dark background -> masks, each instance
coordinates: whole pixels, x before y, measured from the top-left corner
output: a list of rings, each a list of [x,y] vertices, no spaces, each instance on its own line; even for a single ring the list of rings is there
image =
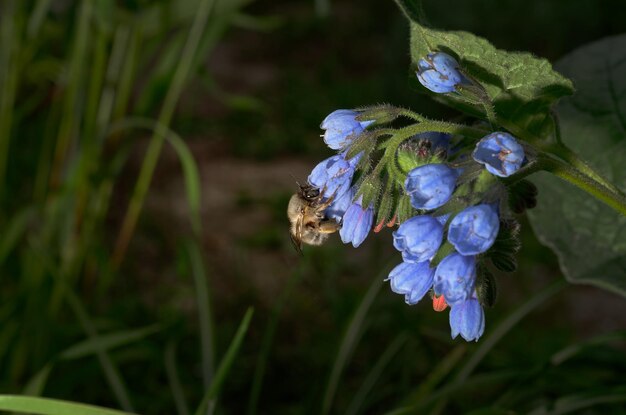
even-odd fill
[[[254,316],[215,401],[215,414],[384,413],[403,406],[422,405],[414,413],[518,413],[549,413],[564,404],[564,413],[626,413],[625,302],[618,296],[587,286],[567,286],[544,299],[543,290],[563,279],[555,255],[538,243],[524,217],[519,267],[514,274],[500,275],[497,306],[486,311],[486,332],[476,345],[450,339],[447,313],[434,313],[427,298],[411,308],[384,283],[363,315],[356,312],[369,290],[375,290],[401,256],[392,247],[390,229],[371,235],[359,249],[342,245],[337,235],[321,248],[306,248],[300,257],[291,247],[285,210],[290,196],[320,160],[332,154],[320,137],[319,122],[333,110],[382,103],[404,106],[438,119],[456,115],[424,94],[409,71],[408,23],[393,1],[218,1],[203,31],[215,33],[202,45],[179,100],[170,128],[183,138],[197,164],[201,194],[201,233],[190,227],[187,188],[179,156],[167,143],[163,148],[136,229],[119,265],[114,262],[119,234],[152,134],[138,128],[111,133],[111,128],[132,117],[157,120],[196,11],[198,0],[168,1],[96,2],[81,30],[81,1],[52,1],[44,7],[38,31],[29,29],[42,2],[7,2],[0,5],[3,57],[0,132],[7,154],[6,174],[2,175],[0,329],[0,393],[28,393],[125,409],[113,385],[123,388],[135,412],[148,414],[185,413],[174,397],[185,397],[192,412],[204,395],[200,332],[212,320],[214,368],[222,361],[247,307],[254,307]],[[526,50],[554,61],[587,42],[626,32],[626,5],[621,1],[424,1],[424,9],[433,27],[472,31],[506,50]],[[199,280],[207,282],[210,313],[198,305]],[[111,70],[117,36],[129,36],[122,44],[119,71]],[[467,378],[458,378],[465,365],[483,351],[487,353]],[[103,96],[115,91],[110,117],[98,118],[107,109]],[[81,35],[89,34],[82,59],[75,58]],[[171,365],[180,377],[180,394],[172,386]],[[121,382],[105,372],[109,362],[119,371]],[[78,343],[87,351],[68,356],[67,350]],[[157,324],[149,335],[135,329]],[[336,384],[329,382],[334,369],[340,375]],[[154,19],[141,17],[156,9]]]

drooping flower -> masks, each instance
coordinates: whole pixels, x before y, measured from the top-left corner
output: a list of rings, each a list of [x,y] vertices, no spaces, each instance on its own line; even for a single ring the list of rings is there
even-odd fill
[[[326,218],[333,219],[337,222],[340,222],[348,209],[352,204],[355,194],[355,188],[351,187],[350,189],[338,197],[335,197],[329,206],[325,211]]]
[[[398,294],[405,295],[405,302],[410,305],[415,304],[420,301],[432,286],[435,268],[430,268],[429,262],[413,263],[402,262],[391,271],[388,278],[392,291]]]
[[[346,160],[343,155],[339,154],[330,157],[319,163],[312,171],[308,178],[308,182],[313,186],[318,188],[324,191],[324,196],[329,198],[332,194],[337,199],[347,192],[350,187],[354,171],[354,163],[350,160]]]
[[[371,205],[367,208],[363,208],[360,201],[356,201],[349,206],[343,217],[342,226],[339,232],[343,243],[352,243],[353,247],[358,247],[366,238],[372,228],[374,217],[374,210]]]
[[[426,57],[419,60],[417,75],[419,82],[428,89],[436,93],[445,93],[454,92],[458,84],[468,82],[459,70],[459,63],[451,56],[441,52],[429,53]]]
[[[393,241],[394,247],[402,253],[403,261],[417,263],[430,260],[437,252],[441,244],[443,237],[443,225],[436,219],[427,215],[422,215],[411,218],[400,225],[397,231],[393,232]]]
[[[356,120],[358,113],[352,110],[340,109],[333,112],[326,117],[321,124],[320,128],[325,129],[324,137],[324,141],[331,149],[338,150],[343,150],[347,148],[358,134],[375,121],[360,121]]]
[[[484,332],[485,326],[485,321],[484,312],[482,307],[477,299],[473,297],[452,306],[449,316],[449,320],[451,329],[451,336],[454,340],[459,334],[467,341],[478,341]]]
[[[500,177],[507,177],[516,172],[522,165],[525,156],[523,148],[512,135],[504,132],[495,132],[484,137],[478,142],[472,155],[474,160],[484,165],[489,172]]]
[[[450,224],[448,232],[448,240],[456,249],[461,255],[476,255],[487,251],[493,244],[499,232],[499,216],[494,206],[486,203],[466,208],[454,217]]]
[[[428,210],[435,209],[442,206],[447,203],[454,191],[456,184],[457,172],[444,164],[436,163],[432,164],[428,164],[417,167],[409,172],[405,181],[406,192],[410,197],[412,206],[418,209],[424,209]]]
[[[437,295],[444,295],[446,302],[450,305],[454,305],[468,299],[474,289],[474,285],[476,277],[476,261],[474,256],[464,256],[458,253],[454,252],[443,259],[436,268],[434,282],[434,290]]]

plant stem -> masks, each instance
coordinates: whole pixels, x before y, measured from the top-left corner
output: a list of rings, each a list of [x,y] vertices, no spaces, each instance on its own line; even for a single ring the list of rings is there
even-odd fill
[[[573,167],[609,189],[613,192],[618,194],[624,197],[624,193],[610,182],[594,170],[572,150],[562,143],[557,143],[557,144],[549,147],[549,150],[560,158],[567,162]]]
[[[117,268],[123,260],[130,240],[134,231],[140,213],[164,142],[164,136],[155,132],[151,140],[127,211],[117,240],[112,258],[113,267]],[[200,2],[197,12],[186,43],[183,50],[180,62],[173,77],[171,85],[165,98],[163,106],[158,119],[159,124],[169,127],[172,116],[186,80],[189,74],[202,34],[207,22],[214,0],[205,0]]]
[[[598,199],[614,209],[621,214],[626,216],[626,198],[622,193],[611,190],[593,178],[565,162],[545,153],[539,155],[536,167],[523,174],[527,175],[535,171],[542,170],[550,172],[562,179],[570,183]]]

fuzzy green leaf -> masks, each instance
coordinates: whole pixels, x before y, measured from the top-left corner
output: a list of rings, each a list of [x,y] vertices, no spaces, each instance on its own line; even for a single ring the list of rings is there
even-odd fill
[[[612,37],[581,47],[559,61],[556,66],[576,82],[578,93],[572,98],[564,101],[557,107],[564,143],[584,157],[589,164],[622,190],[626,190],[626,79],[626,35]],[[534,181],[539,189],[537,209],[529,211],[531,222],[540,241],[554,250],[558,256],[562,271],[569,282],[593,284],[626,296],[626,216],[621,215],[577,188],[566,184],[553,176],[541,172]]]
[[[510,52],[497,49],[485,39],[464,31],[447,31],[432,29],[423,24],[416,0],[402,0],[397,2],[410,19],[411,32],[410,53],[414,69],[417,69],[417,62],[429,53],[438,51],[447,53],[457,58],[464,72],[483,86],[494,105],[498,120],[504,127],[523,137],[529,138],[540,137],[544,138],[552,133],[553,125],[550,116],[550,108],[560,98],[574,93],[571,81],[552,69],[551,64],[546,60],[525,52]],[[437,95],[448,104],[472,115],[480,115],[483,111],[478,107],[467,103],[456,94]]]

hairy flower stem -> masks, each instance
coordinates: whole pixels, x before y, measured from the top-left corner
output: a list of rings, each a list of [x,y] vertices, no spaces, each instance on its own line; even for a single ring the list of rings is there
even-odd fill
[[[562,160],[549,153],[542,152],[538,156],[537,160],[514,176],[502,180],[508,184],[513,183],[529,175],[538,171],[547,171],[568,182],[598,199],[614,209],[621,214],[626,216],[626,198],[622,193],[611,190],[593,178]]]
[[[549,147],[549,151],[565,161],[574,168],[606,187],[613,192],[618,194],[624,197],[624,193],[614,185],[594,170],[572,150],[561,142],[557,144]]]

